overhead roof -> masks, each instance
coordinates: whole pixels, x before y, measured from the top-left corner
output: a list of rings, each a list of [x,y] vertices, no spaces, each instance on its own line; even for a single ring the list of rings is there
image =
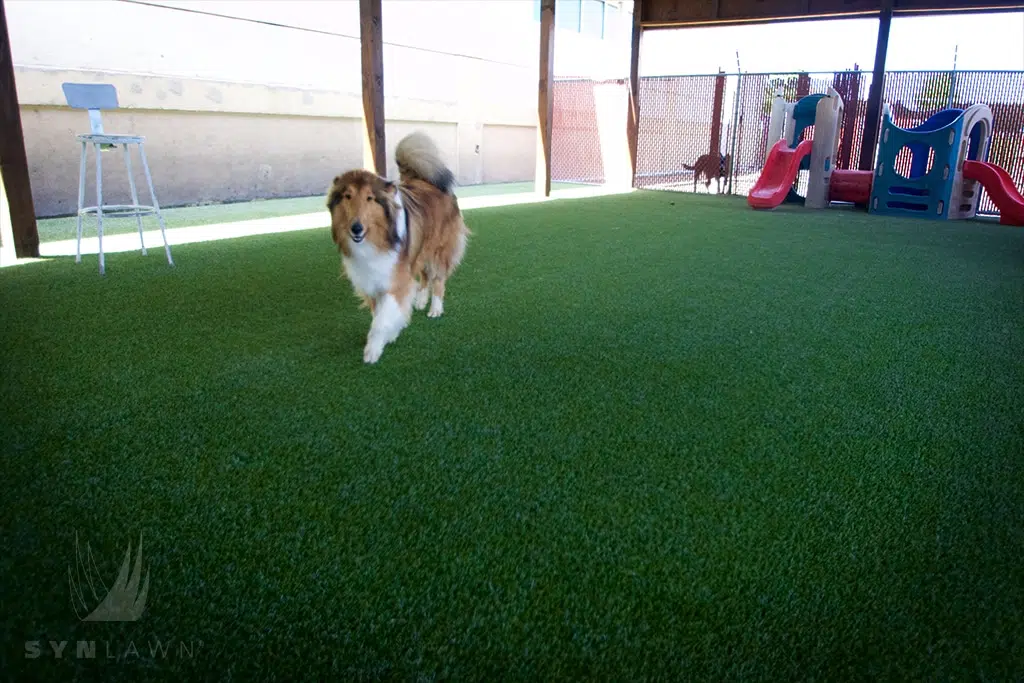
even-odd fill
[[[887,5],[886,0],[644,0],[635,4],[641,8],[640,20],[645,29],[670,28],[700,25],[714,25],[875,16]],[[1024,11],[1024,0],[891,0],[893,15],[991,11]]]

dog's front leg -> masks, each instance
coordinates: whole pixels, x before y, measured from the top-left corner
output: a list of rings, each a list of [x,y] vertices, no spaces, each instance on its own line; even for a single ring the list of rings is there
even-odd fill
[[[435,277],[431,282],[431,305],[427,317],[434,318],[440,317],[443,313],[446,281],[443,277]]]
[[[408,323],[411,310],[411,297],[408,293],[403,297],[403,301],[399,302],[393,294],[389,292],[378,298],[364,351],[364,363],[376,363],[382,355],[385,346],[394,341]]]
[[[416,285],[417,290],[414,301],[414,308],[417,310],[425,310],[430,299],[430,280],[425,269],[419,275]]]

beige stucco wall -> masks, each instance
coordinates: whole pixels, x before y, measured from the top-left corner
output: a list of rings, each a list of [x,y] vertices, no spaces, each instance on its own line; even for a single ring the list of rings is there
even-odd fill
[[[74,135],[88,131],[87,113],[65,107],[62,82],[102,82],[116,85],[121,109],[104,113],[106,131],[142,134],[161,206],[319,194],[340,169],[362,165],[362,113],[358,1],[223,2],[215,0],[163,0],[160,6],[93,0],[8,0],[6,4],[36,210],[41,217],[75,212],[80,149]],[[384,78],[388,173],[395,176],[393,150],[401,136],[417,128],[431,133],[462,184],[533,180],[536,159],[537,33],[530,0],[492,0],[488,2],[384,0]],[[608,54],[608,46],[572,33],[557,36],[556,71],[579,70]],[[129,196],[122,154],[107,153],[103,156],[105,201],[121,201]],[[89,152],[87,202],[95,203],[93,156]],[[144,177],[137,163],[135,177],[144,196]]]
[[[536,128],[522,127],[492,124],[483,125],[482,138],[482,183],[515,182],[522,178],[532,179],[535,175],[537,148]]]
[[[353,119],[176,111],[145,110],[107,113],[104,124],[108,131],[146,136],[146,152],[159,202],[163,206],[307,195],[326,189],[331,177],[343,167],[362,164],[360,121]],[[76,210],[80,149],[74,135],[82,132],[84,114],[64,108],[24,107],[22,113],[33,194],[38,216],[72,214]],[[116,149],[102,154],[104,201],[110,203],[131,203],[123,153]],[[95,153],[90,146],[87,159],[86,202],[95,206]],[[148,194],[138,152],[132,147],[134,177],[139,188],[140,198],[148,204]]]
[[[80,147],[74,136],[89,130],[87,113],[64,106],[61,82],[111,82],[118,88],[120,110],[103,112],[105,131],[145,136],[147,155],[161,206],[308,195],[322,192],[335,173],[362,164],[361,98],[353,94],[281,87],[124,74],[21,68],[15,69],[36,211],[40,217],[73,213],[76,209]],[[386,139],[388,174],[397,175],[393,150],[402,136],[417,129],[430,133],[463,185],[485,182],[483,158],[504,169],[499,173],[505,181],[525,181],[533,179],[533,109],[487,106],[461,109],[454,103],[387,97]],[[103,155],[105,202],[129,201],[124,155],[108,152]],[[91,147],[88,154],[87,202],[94,204],[94,157]],[[142,168],[133,156],[136,183],[144,187]],[[479,119],[497,121],[493,127]]]

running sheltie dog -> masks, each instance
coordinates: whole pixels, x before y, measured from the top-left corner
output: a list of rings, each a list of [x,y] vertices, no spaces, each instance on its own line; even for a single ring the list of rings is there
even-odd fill
[[[463,258],[469,233],[453,192],[454,176],[444,163],[433,141],[423,133],[415,132],[401,139],[395,153],[399,174],[398,184],[367,170],[350,170],[334,179],[327,195],[327,207],[331,215],[332,237],[340,253],[344,272],[356,293],[371,310],[372,320],[363,354],[364,362],[374,363],[378,361],[386,345],[394,341],[410,321],[413,304],[420,311],[430,303],[429,317],[434,318],[443,314],[446,282]]]

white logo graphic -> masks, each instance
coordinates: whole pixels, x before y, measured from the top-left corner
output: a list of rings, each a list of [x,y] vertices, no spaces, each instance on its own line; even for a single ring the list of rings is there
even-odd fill
[[[76,570],[73,576],[69,565],[68,572],[73,608],[81,621],[116,622],[136,621],[141,617],[145,608],[149,584],[149,570],[140,591],[139,587],[142,559],[142,546],[141,535],[134,567],[129,580],[129,571],[131,555],[130,542],[115,583],[109,590],[103,582],[92,556],[91,549],[87,543],[87,563],[79,552],[78,535],[76,531]],[[88,587],[93,597],[93,604],[100,603],[83,618],[79,608],[80,604],[83,611],[88,611],[89,607],[85,599],[81,575],[84,571]],[[101,603],[96,589],[97,582],[106,593]]]

